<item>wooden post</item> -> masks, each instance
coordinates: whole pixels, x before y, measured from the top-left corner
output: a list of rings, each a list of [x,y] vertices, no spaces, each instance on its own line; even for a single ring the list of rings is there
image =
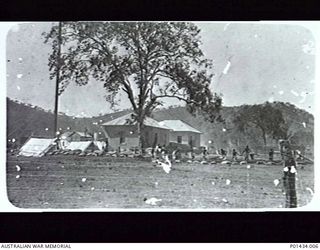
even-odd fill
[[[280,143],[280,151],[283,157],[284,162],[283,177],[283,184],[285,195],[285,207],[288,208],[295,208],[297,207],[297,203],[296,182],[296,163],[294,157],[294,155],[292,151],[291,146],[288,140],[281,140]]]
[[[57,135],[58,129],[57,130],[58,118],[58,103],[59,91],[60,73],[60,68],[61,64],[60,60],[61,54],[61,22],[59,22],[58,31],[58,51],[56,61],[56,81],[55,98],[54,117],[54,137],[58,136]]]

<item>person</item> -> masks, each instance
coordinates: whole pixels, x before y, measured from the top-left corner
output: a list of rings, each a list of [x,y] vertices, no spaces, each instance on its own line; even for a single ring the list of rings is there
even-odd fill
[[[189,152],[192,160],[194,160],[195,159],[194,150],[193,146],[191,144],[190,148],[190,152]]]
[[[192,151],[190,152],[191,156],[191,159],[194,160],[195,158],[195,156],[194,151]]]
[[[160,158],[161,152],[162,150],[160,145],[159,143],[156,147],[155,152],[157,160],[158,159]]]
[[[104,152],[108,152],[109,148],[108,149],[109,145],[108,138],[106,138],[104,148]]]
[[[227,155],[227,151],[223,149],[221,149],[220,152],[222,158],[225,159],[226,159]]]
[[[205,146],[203,149],[203,153],[202,151],[203,155],[203,160],[206,160],[207,154],[207,150]]]
[[[163,158],[164,158],[167,153],[167,151],[165,147],[165,146],[164,144],[161,148],[161,154]]]
[[[54,141],[55,149],[58,150],[61,148],[59,137],[55,138]]]
[[[225,152],[224,149],[221,148],[220,152],[221,156],[225,156]]]
[[[250,152],[250,156],[251,160],[254,160],[254,152]]]
[[[155,148],[153,147],[152,146],[151,153],[152,158],[155,158]]]
[[[181,160],[181,153],[179,147],[176,151],[175,156],[176,156],[176,160]]]
[[[233,161],[237,161],[237,156],[238,154],[236,150],[234,148],[232,151],[232,159]]]
[[[249,156],[250,150],[248,144],[242,153],[243,154],[245,154],[245,161],[248,161],[249,160]]]
[[[172,160],[176,160],[176,156],[177,150],[174,150],[172,153]]]
[[[269,152],[269,161],[273,161],[274,152],[275,151],[271,148]]]

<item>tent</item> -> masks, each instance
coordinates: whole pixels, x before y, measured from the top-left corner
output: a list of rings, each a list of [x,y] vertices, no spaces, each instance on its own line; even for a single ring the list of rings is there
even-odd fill
[[[55,146],[55,142],[54,144],[55,139],[34,138],[30,138],[21,148],[19,152],[19,155],[26,156],[41,157],[53,147]]]
[[[98,149],[98,147],[94,145],[95,144],[91,141],[72,141],[74,142],[70,142],[70,144],[65,148],[68,150],[79,150],[83,151],[90,150],[94,150]]]
[[[104,150],[106,146],[106,142],[102,141],[94,141],[94,145],[98,147],[100,151],[103,151]]]

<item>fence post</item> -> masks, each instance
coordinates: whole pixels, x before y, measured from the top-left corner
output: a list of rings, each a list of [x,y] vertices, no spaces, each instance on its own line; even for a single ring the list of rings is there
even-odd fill
[[[296,180],[296,164],[293,153],[291,147],[291,146],[288,140],[282,140],[279,142],[280,146],[280,151],[284,161],[283,178],[283,184],[285,195],[285,207],[288,208],[296,208],[297,206]]]

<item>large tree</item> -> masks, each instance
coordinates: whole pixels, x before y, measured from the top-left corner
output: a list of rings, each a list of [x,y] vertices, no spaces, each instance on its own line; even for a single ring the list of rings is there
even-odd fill
[[[260,130],[262,139],[265,147],[267,143],[267,136],[269,136],[273,139],[287,139],[288,135],[288,128],[287,124],[284,119],[281,110],[278,109],[272,106],[272,104],[268,102],[257,105],[245,105],[239,110],[239,114],[234,118],[234,123],[239,131],[245,132],[249,129],[255,128]]]
[[[191,114],[203,113],[207,119],[214,122],[222,102],[220,96],[212,92],[211,84],[212,72],[212,62],[205,58],[200,47],[201,43],[199,34],[200,30],[195,24],[182,22],[65,22],[62,24],[61,41],[62,47],[60,59],[58,61],[59,46],[58,26],[54,26],[49,33],[45,34],[47,42],[52,42],[52,52],[49,58],[49,65],[51,72],[51,78],[55,77],[58,69],[60,73],[60,95],[70,82],[74,82],[79,85],[84,85],[93,79],[102,82],[106,91],[106,99],[113,106],[117,104],[116,99],[117,94],[122,91],[126,93],[134,112],[134,120],[137,124],[140,145],[143,146],[143,136],[142,132],[145,117],[150,116],[154,109],[163,104],[168,97],[185,103]]]

